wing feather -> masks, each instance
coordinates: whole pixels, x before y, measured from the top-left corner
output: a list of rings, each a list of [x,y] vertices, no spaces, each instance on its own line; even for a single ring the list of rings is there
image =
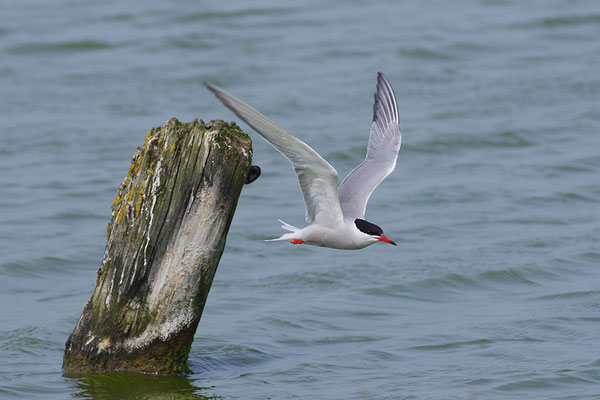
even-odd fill
[[[394,92],[388,80],[384,74],[379,71],[377,79],[377,90],[374,96],[375,100],[373,111],[373,120],[365,160],[349,173],[339,187],[339,199],[344,216],[364,219],[367,202],[375,188],[394,170],[401,143],[401,135],[399,124],[398,108]]]
[[[331,165],[309,146],[284,130],[262,114],[226,91],[208,82],[204,82],[205,86],[214,93],[217,97],[227,107],[262,136],[292,163],[300,185],[306,209],[306,217],[308,222],[331,223],[339,223],[343,221],[343,216],[338,197],[338,173]]]

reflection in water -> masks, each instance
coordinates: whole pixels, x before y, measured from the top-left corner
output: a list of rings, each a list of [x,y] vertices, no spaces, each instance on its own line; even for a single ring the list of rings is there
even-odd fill
[[[126,373],[108,373],[104,374],[98,374],[75,378],[69,378],[74,388],[78,390],[73,396],[77,398],[90,399],[209,399],[216,397],[213,395],[205,396],[197,392],[208,389],[194,386],[194,380],[180,376],[156,376]]]

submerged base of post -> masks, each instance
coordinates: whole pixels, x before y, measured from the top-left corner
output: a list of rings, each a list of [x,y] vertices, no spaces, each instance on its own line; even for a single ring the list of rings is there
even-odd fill
[[[241,189],[246,180],[251,162],[251,140],[234,124],[221,121],[182,123],[172,118],[162,127],[154,128],[147,134],[144,146],[136,151],[126,177],[120,186],[112,208],[112,217],[107,229],[106,249],[97,277],[95,289],[66,345],[63,368],[69,374],[123,370],[148,373],[171,374],[186,371],[189,351],[219,261]]]

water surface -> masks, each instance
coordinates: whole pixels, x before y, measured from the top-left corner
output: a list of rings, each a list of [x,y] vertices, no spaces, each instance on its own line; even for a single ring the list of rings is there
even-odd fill
[[[0,4],[0,397],[35,399],[81,398],[366,399],[600,399],[600,271],[600,150],[600,73],[600,6],[594,1],[339,2],[291,4],[269,1],[203,5],[188,0],[154,5],[146,2],[87,2],[27,0]],[[183,377],[165,378],[111,374],[70,379],[60,374],[64,344],[92,290],[102,256],[111,201],[145,132],[174,116],[184,121],[235,118],[200,83],[208,79],[249,102],[322,153],[344,177],[364,156],[377,71],[386,72],[398,97],[404,141],[396,170],[371,197],[367,218],[381,226],[400,246],[377,245],[351,252],[262,241],[281,234],[277,218],[302,227],[305,210],[289,163],[255,134],[254,156],[264,173],[258,181],[244,188],[190,357],[191,374]]]

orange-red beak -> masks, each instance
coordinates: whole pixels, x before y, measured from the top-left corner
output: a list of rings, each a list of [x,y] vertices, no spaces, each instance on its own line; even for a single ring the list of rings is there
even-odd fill
[[[395,246],[397,246],[397,244],[393,241],[384,235],[383,234],[378,237],[379,242],[380,241],[384,241],[383,242],[391,244]]]

